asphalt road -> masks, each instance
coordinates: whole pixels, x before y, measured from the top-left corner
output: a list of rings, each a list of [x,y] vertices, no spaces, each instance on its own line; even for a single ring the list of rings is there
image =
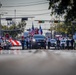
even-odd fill
[[[68,50],[70,51],[66,50],[41,50],[37,49],[39,50],[30,50],[32,51],[28,50],[8,50],[0,51],[0,75],[76,75],[76,51],[74,50]]]

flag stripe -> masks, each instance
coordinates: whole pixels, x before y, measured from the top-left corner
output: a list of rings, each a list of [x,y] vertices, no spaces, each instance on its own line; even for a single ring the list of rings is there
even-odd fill
[[[9,40],[12,45],[13,47],[14,45],[14,44],[11,39]]]
[[[14,40],[14,42],[17,43],[15,44],[19,46],[19,44],[17,40]]]
[[[21,44],[21,42],[19,41],[10,39],[9,41],[11,42],[12,46],[20,46]]]

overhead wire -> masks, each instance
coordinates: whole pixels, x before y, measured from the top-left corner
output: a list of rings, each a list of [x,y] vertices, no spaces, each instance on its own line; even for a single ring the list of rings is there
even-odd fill
[[[38,3],[30,4],[21,5],[17,5],[11,6],[12,5],[8,6],[1,6],[4,7],[9,8],[7,7],[11,8],[9,7],[19,7],[30,6],[39,5],[48,3],[50,2],[40,2],[42,3]]]
[[[52,12],[49,12],[45,13],[35,14],[23,15],[15,15],[18,16],[30,16],[35,15],[35,16],[47,14],[51,13]],[[6,16],[15,16],[13,15],[3,15]]]
[[[16,9],[16,11],[23,12],[27,11],[25,12],[32,11],[45,11],[49,9],[45,9],[35,10],[24,10],[26,9],[22,10],[23,9],[20,10]],[[15,11],[10,9],[8,10],[6,9],[2,10],[4,9],[0,10],[1,11]]]
[[[14,4],[18,5],[17,4],[28,4],[33,3],[44,2],[49,2],[47,0],[43,0],[31,1],[27,0],[27,1],[24,0],[23,3],[22,2],[21,0],[21,2],[19,1],[15,2],[17,1],[10,2],[11,1],[7,2],[9,1],[3,3],[8,4],[9,3],[10,5]]]
[[[16,4],[22,4],[29,3],[27,4],[32,3],[44,2],[49,2],[46,0],[39,0],[41,1],[36,0],[38,1],[34,1],[26,2],[28,1],[21,3],[22,2]]]
[[[16,19],[19,18],[28,17],[40,16],[41,15],[50,14],[50,12],[48,12],[46,13],[36,14],[24,15],[16,15]],[[14,15],[4,15],[12,18],[14,19],[15,18]],[[12,17],[12,16],[13,16],[14,17]],[[20,16],[21,16],[22,17],[20,17]]]

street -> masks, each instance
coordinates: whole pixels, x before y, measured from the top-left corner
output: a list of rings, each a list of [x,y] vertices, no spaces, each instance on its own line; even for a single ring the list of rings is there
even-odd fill
[[[32,50],[4,50],[2,51],[1,49],[0,54],[0,75],[76,75],[76,51],[74,50],[47,50],[49,49],[45,50],[43,49],[39,50],[41,49],[35,50],[36,49]]]

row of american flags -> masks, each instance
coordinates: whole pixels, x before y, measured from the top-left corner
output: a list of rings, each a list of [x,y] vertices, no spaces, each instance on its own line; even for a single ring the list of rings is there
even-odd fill
[[[29,29],[29,33],[32,37],[34,34],[41,34],[42,36],[43,32],[41,25],[40,24],[39,28],[35,28],[32,22],[32,27],[33,28]]]

